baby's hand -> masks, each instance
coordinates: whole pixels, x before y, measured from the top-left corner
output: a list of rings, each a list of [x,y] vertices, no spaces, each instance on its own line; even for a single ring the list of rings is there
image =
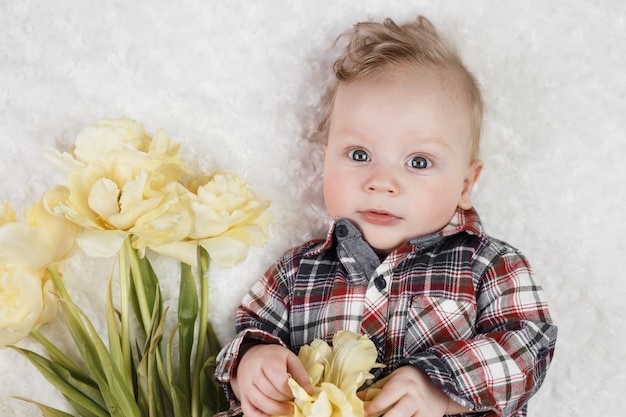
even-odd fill
[[[235,394],[241,403],[243,413],[247,417],[264,417],[272,415],[280,415],[285,416],[293,414],[293,407],[287,401],[293,400],[293,396],[287,382],[290,375],[301,387],[312,394],[312,387],[307,373],[297,356],[287,348],[277,345],[263,344],[250,347],[239,360],[236,376],[231,379],[231,386]]]
[[[432,417],[442,417],[446,412],[448,405],[449,399],[443,391],[431,382],[429,378],[418,368],[411,366],[404,366],[394,370],[391,374],[372,385],[369,389],[376,388],[381,389],[374,399],[365,406],[365,416],[377,416],[384,413],[385,417],[402,417],[409,416]],[[366,396],[367,390],[361,395]]]

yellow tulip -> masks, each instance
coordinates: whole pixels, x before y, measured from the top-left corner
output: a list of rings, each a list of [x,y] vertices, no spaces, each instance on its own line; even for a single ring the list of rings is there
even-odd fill
[[[197,245],[201,245],[206,250],[217,265],[226,268],[243,261],[247,254],[249,246],[262,246],[267,240],[267,229],[272,217],[267,210],[270,202],[258,200],[243,180],[234,175],[221,173],[210,177],[194,178],[185,182],[185,187],[181,186],[174,187],[179,197],[177,203],[153,218],[146,217],[147,221],[134,230],[134,247],[142,251],[149,247],[157,252],[192,265],[196,263]],[[155,227],[155,224],[178,224],[176,236],[161,232],[168,229]],[[186,236],[181,239],[180,234],[187,228]],[[186,206],[183,211],[180,204]]]
[[[376,348],[367,335],[359,335],[352,332],[343,331],[337,333],[333,338],[333,346],[334,356],[327,369],[324,378],[325,382],[330,382],[338,386],[342,391],[347,392],[356,391],[366,380],[373,376],[368,372],[375,366],[377,355]]]
[[[186,199],[189,191],[179,183],[170,183],[164,189],[161,204],[138,219],[132,230],[133,234],[133,245],[142,255],[148,247],[155,249],[159,247],[167,247],[171,244],[184,241],[190,233],[192,220],[188,210]],[[189,251],[190,258],[173,257],[191,265],[195,264],[196,251],[195,247]],[[164,249],[161,254],[169,254]]]
[[[178,144],[170,139],[165,131],[158,129],[151,139],[140,124],[129,119],[107,119],[85,128],[78,134],[72,153],[48,152],[49,158],[59,167],[68,173],[67,186],[58,186],[46,193],[46,204],[54,214],[64,216],[84,228],[76,242],[90,256],[104,257],[113,256],[119,249],[124,239],[132,233],[139,222],[145,231],[146,220],[141,221],[144,216],[155,218],[155,211],[162,212],[172,203],[167,200],[173,195],[165,190],[170,183],[179,181],[186,172],[183,167]],[[172,233],[168,230],[162,233]]]
[[[28,335],[32,329],[51,320],[56,315],[57,303],[52,291],[53,286],[47,274],[46,270],[32,271],[24,269],[13,270],[0,268],[0,348],[17,342]]]
[[[26,210],[23,222],[18,222],[13,215],[13,220],[0,225],[0,265],[6,268],[36,270],[45,268],[50,264],[62,261],[72,253],[78,228],[75,224],[63,218],[51,215],[44,207],[43,202],[39,201]],[[13,211],[10,207],[6,212]],[[11,206],[8,202],[4,206]]]
[[[57,303],[52,282],[46,269],[48,265],[62,261],[72,253],[78,227],[66,219],[53,216],[44,209],[43,202],[39,201],[24,211],[24,218],[22,222],[18,222],[12,205],[7,202],[1,206],[0,218],[4,220],[0,225],[0,346],[5,346],[16,342],[23,338],[34,328],[49,321],[56,315]]]
[[[307,371],[314,389],[314,395],[310,395],[291,378],[288,382],[294,398],[294,416],[317,417],[344,417],[351,416],[364,417],[364,402],[357,395],[357,391],[365,381],[373,378],[370,369],[385,366],[376,362],[377,356],[376,348],[367,335],[362,335],[349,331],[340,331],[334,335],[332,348],[325,342],[317,338],[309,345],[303,346],[300,350],[298,356]]]
[[[300,348],[298,356],[307,371],[312,385],[317,385],[321,382],[324,375],[325,368],[327,367],[332,359],[333,351],[331,347],[327,343],[320,339],[314,339],[310,345],[305,345]]]

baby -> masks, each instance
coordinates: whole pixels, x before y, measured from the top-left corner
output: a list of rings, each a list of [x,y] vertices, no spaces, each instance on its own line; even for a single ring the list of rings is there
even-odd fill
[[[527,402],[542,384],[554,351],[557,334],[540,287],[525,257],[509,244],[485,235],[470,195],[483,167],[479,154],[483,104],[477,81],[427,19],[423,17],[400,27],[389,19],[382,23],[359,23],[348,33],[349,43],[344,53],[335,63],[336,82],[328,97],[328,112],[321,127],[324,133],[324,203],[334,221],[325,240],[310,241],[285,253],[244,298],[237,314],[236,336],[220,353],[215,377],[224,385],[232,405],[231,414],[241,411],[248,417],[292,414],[292,396],[286,381],[290,375],[306,390],[312,390],[307,374],[296,355],[300,347],[318,337],[330,342],[335,333],[343,329],[368,334],[378,349],[378,360],[387,366],[373,371],[376,379],[372,386],[381,391],[365,408],[365,415],[438,417],[466,413],[493,416],[526,416]]]

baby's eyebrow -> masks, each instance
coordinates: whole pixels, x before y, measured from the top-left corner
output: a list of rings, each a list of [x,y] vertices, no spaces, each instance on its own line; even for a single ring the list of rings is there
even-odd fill
[[[433,144],[447,148],[451,150],[452,148],[451,144],[447,142],[444,138],[440,137],[415,137],[416,141],[417,139],[421,145],[427,144],[428,145]]]
[[[348,136],[363,140],[367,137],[367,133],[357,130],[353,128],[346,127],[342,127],[336,132],[339,134]]]

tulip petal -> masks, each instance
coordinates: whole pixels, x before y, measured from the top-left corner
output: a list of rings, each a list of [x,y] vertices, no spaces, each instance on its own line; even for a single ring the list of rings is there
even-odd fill
[[[44,240],[39,240],[41,235],[36,228],[20,223],[9,223],[0,228],[0,264],[13,268],[25,268],[34,270],[43,268],[50,262],[50,255],[48,251],[54,248],[47,245],[48,240],[43,236]]]
[[[119,213],[119,201],[120,191],[116,183],[107,178],[101,178],[94,183],[90,191],[88,199],[89,207],[103,219],[108,219],[113,215]]]
[[[140,171],[134,178],[129,180],[124,184],[120,195],[119,202],[120,211],[125,213],[142,202],[144,190],[148,177],[145,171]]]
[[[78,232],[78,226],[74,223],[61,216],[56,216],[49,213],[44,206],[43,198],[26,210],[25,219],[27,219],[29,224],[37,230],[36,242],[29,242],[33,247],[38,243],[45,247],[47,256],[41,256],[42,262],[41,267],[44,267],[51,263],[59,262],[67,258],[72,252],[75,246],[75,239]]]
[[[92,231],[85,231],[77,237],[76,241],[78,246],[89,256],[94,257],[110,257],[116,255],[123,242],[127,235],[127,233],[119,230],[94,230]]]
[[[16,215],[13,207],[11,203],[5,200],[0,206],[0,227],[4,224],[17,221]]]
[[[358,335],[352,332],[344,331],[339,331],[333,338],[333,344],[335,355],[326,376],[326,380],[335,383],[344,391],[352,387],[356,389],[367,379],[371,377],[369,370],[376,366],[377,350],[367,335]]]
[[[47,274],[45,280],[44,278],[42,289],[43,305],[43,309],[37,322],[35,326],[39,326],[49,322],[55,317],[58,311],[58,296],[54,284]]]
[[[326,391],[322,391],[319,395],[317,399],[310,405],[310,409],[306,415],[313,417],[331,417],[333,414],[333,407],[329,399]]]
[[[128,146],[138,150],[146,150],[149,140],[142,125],[133,120],[125,118],[118,119],[105,119],[87,127],[76,136],[74,154],[78,160],[86,162],[100,161],[103,156],[110,152],[121,149]]]
[[[246,258],[249,246],[242,241],[223,236],[219,237],[201,240],[199,243],[202,247],[206,249],[210,256],[212,261],[218,266],[222,268],[228,268],[241,262]]]
[[[193,202],[188,205],[193,221],[193,227],[190,233],[190,238],[199,239],[217,236],[224,232],[228,229],[228,223],[224,222],[215,211],[213,207],[197,202]]]
[[[197,249],[198,243],[195,241],[178,241],[176,242],[172,242],[156,245],[151,245],[150,249],[162,255],[168,256],[182,262],[194,266],[197,262]]]
[[[27,336],[36,325],[44,308],[42,293],[42,276],[43,272],[39,271],[34,272],[23,270],[10,271],[0,270],[0,348],[15,343]]]
[[[61,152],[53,148],[46,148],[44,152],[46,159],[53,165],[62,172],[66,174],[82,169],[84,166],[84,164],[78,161],[70,154],[66,152]]]
[[[162,210],[161,202],[161,198],[152,198],[143,201],[137,205],[128,209],[128,211],[117,213],[108,218],[108,223],[115,228],[122,230],[128,230],[133,228],[141,217],[155,210]]]

